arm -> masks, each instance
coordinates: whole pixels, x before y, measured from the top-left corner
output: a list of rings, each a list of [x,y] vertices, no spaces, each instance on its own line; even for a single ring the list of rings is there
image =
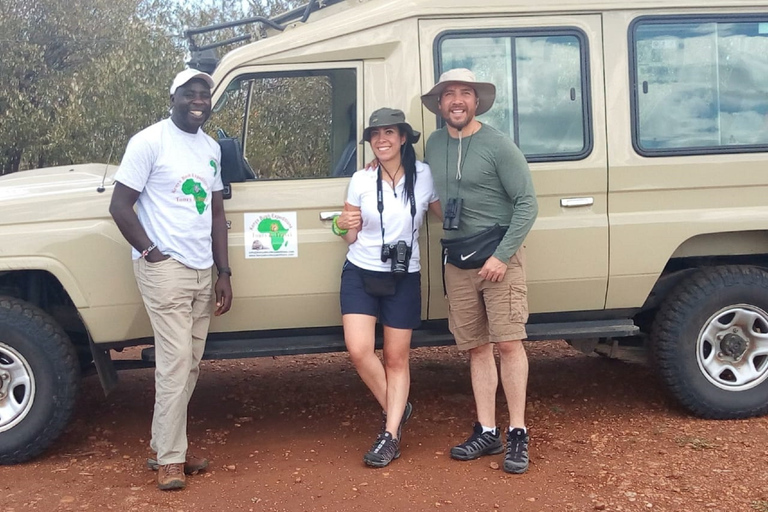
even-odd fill
[[[431,211],[433,215],[435,215],[441,222],[443,219],[443,212],[441,204],[439,200],[429,203],[429,211]]]
[[[347,202],[346,201],[341,215],[337,219],[337,226],[343,230],[347,230],[349,231],[341,237],[349,244],[354,243],[362,226],[361,210],[360,207],[354,206]]]
[[[149,247],[153,242],[147,235],[143,227],[142,227],[134,210],[134,206],[141,193],[119,182],[116,182],[110,204],[109,211],[115,222],[118,228],[127,241],[140,253]],[[150,262],[157,262],[168,258],[169,256],[163,254],[156,248],[146,255],[146,260]]]
[[[529,168],[524,156],[514,144],[510,143],[507,147],[501,148],[497,154],[497,172],[503,188],[513,204],[513,212],[509,227],[493,256],[489,258],[479,272],[480,276],[491,281],[501,281],[504,277],[507,267],[507,262],[512,256],[519,249],[534,223],[538,213],[538,206]]]
[[[229,268],[228,251],[228,231],[224,207],[222,191],[214,191],[211,200],[212,212],[212,248],[214,261],[217,269]],[[214,288],[216,296],[216,309],[213,315],[218,316],[226,313],[231,307],[233,296],[231,284],[231,275],[226,272],[220,272]]]
[[[431,168],[428,163],[422,162],[421,165],[424,171],[419,174],[419,182],[426,186],[429,191],[428,206],[428,210],[437,218],[442,221],[444,215],[441,203],[440,204],[439,196],[435,188],[434,180]]]

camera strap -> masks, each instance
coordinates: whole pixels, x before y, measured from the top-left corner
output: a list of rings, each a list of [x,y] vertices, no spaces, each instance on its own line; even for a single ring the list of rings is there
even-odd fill
[[[383,212],[384,208],[383,199],[383,190],[382,181],[381,164],[377,168],[377,207],[380,217],[382,244],[383,246],[385,243],[385,231],[383,221]],[[410,246],[412,249],[414,240],[415,228],[415,218],[416,212],[415,197],[415,185],[413,192],[409,198],[412,229],[411,230],[411,239]],[[396,187],[393,183],[393,188]]]

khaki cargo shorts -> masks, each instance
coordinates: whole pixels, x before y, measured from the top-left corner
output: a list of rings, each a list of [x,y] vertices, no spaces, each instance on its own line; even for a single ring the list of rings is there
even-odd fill
[[[449,327],[454,337],[459,350],[468,350],[488,343],[521,340],[527,337],[525,327],[528,317],[527,288],[526,282],[524,249],[522,247],[508,260],[508,269],[503,280],[499,282],[491,282],[483,279],[478,275],[479,269],[460,269],[450,264],[445,265],[445,276],[449,305]]]

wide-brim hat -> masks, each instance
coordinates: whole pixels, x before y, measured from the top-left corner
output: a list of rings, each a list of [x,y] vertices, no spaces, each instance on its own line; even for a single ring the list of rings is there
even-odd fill
[[[170,88],[170,94],[173,95],[177,89],[194,79],[201,79],[212,89],[214,86],[214,82],[211,76],[208,74],[193,68],[187,68],[176,75]]]
[[[415,130],[406,122],[404,112],[398,109],[386,108],[382,108],[373,112],[370,116],[368,126],[363,133],[363,141],[369,142],[372,128],[397,125],[401,131],[407,133],[407,142],[412,144],[418,142],[421,134]]]
[[[445,88],[451,84],[466,84],[474,89],[479,100],[475,115],[480,115],[490,110],[495,100],[496,92],[495,86],[491,83],[477,81],[475,75],[471,70],[464,68],[457,68],[446,71],[442,74],[436,84],[429,92],[421,96],[422,102],[427,109],[440,116],[439,104],[440,96]]]

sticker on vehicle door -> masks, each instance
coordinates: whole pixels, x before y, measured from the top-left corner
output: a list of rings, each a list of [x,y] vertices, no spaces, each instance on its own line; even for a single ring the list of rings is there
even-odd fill
[[[297,216],[296,212],[265,212],[261,213],[244,213],[244,220],[245,231],[244,236],[245,259],[259,258],[293,258],[298,256]]]

